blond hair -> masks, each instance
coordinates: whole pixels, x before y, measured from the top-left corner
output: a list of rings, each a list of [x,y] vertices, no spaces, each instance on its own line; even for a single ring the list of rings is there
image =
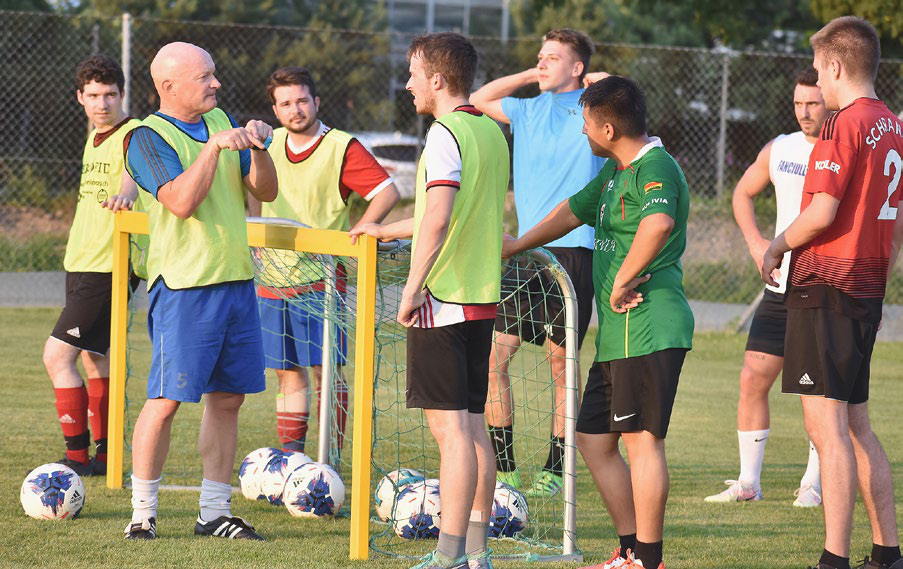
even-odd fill
[[[880,41],[876,30],[867,20],[853,16],[843,16],[831,21],[810,38],[810,44],[815,52],[827,60],[838,60],[853,80],[875,82],[880,58]]]

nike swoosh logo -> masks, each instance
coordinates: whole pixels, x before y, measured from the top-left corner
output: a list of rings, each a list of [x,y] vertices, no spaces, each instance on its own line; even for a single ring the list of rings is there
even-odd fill
[[[619,422],[627,419],[636,415],[636,413],[620,417],[619,418],[616,413],[614,416],[614,420],[615,422]]]
[[[754,442],[761,442],[767,440],[767,437],[765,437],[761,439],[754,439]]]

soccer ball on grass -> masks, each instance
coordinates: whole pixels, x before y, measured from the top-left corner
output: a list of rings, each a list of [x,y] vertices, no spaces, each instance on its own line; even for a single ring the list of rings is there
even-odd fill
[[[85,500],[85,487],[80,477],[70,468],[64,465],[56,463],[49,463],[36,468],[27,475],[21,487],[20,494],[20,500],[25,513],[29,516],[36,519],[57,520],[70,520],[76,518],[82,510]]]

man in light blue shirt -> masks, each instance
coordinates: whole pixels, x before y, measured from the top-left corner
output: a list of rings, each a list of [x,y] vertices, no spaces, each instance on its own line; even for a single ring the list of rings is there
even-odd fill
[[[595,47],[587,34],[568,29],[551,30],[544,38],[536,67],[490,82],[471,95],[471,102],[481,111],[496,120],[510,125],[514,136],[514,195],[520,236],[534,227],[560,203],[584,187],[601,169],[605,160],[593,155],[583,132],[582,109],[578,103],[583,87],[608,75],[603,72],[586,74],[587,67]],[[522,263],[507,266],[503,283],[503,297],[521,281],[521,290],[500,305],[496,322],[496,338],[490,361],[490,383],[486,412],[491,438],[495,447],[499,480],[519,488],[522,484],[513,451],[513,410],[508,363],[524,340],[542,346],[547,338],[551,372],[555,383],[554,410],[548,459],[542,470],[532,483],[526,495],[553,496],[563,487],[562,469],[564,436],[565,380],[564,314],[555,285],[533,278],[524,286],[522,281],[529,276]],[[571,278],[578,300],[578,349],[582,343],[591,318],[593,297],[592,270],[593,229],[583,225],[548,246]],[[517,98],[509,96],[519,89],[537,83],[542,94],[532,98]],[[552,288],[553,296],[543,297]]]

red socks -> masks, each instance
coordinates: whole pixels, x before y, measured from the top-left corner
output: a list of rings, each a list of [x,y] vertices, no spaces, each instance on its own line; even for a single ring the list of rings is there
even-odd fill
[[[337,447],[340,451],[343,447],[344,437],[349,406],[349,396],[347,383],[342,382],[338,382],[334,385],[336,404],[333,411],[338,433],[335,432]],[[317,389],[318,401],[321,396],[321,390],[318,384]]]
[[[277,433],[283,450],[288,451],[292,451],[303,452],[305,444],[308,425],[309,414],[300,412],[277,412]]]
[[[84,385],[76,388],[55,388],[56,404],[59,420],[66,443],[66,458],[85,464],[89,464],[89,450],[90,438],[88,432],[88,416],[89,398],[87,390]]]
[[[97,462],[107,463],[107,440],[109,397],[109,378],[104,376],[99,378],[91,378],[87,379],[88,413],[91,430],[96,446],[96,458]]]

